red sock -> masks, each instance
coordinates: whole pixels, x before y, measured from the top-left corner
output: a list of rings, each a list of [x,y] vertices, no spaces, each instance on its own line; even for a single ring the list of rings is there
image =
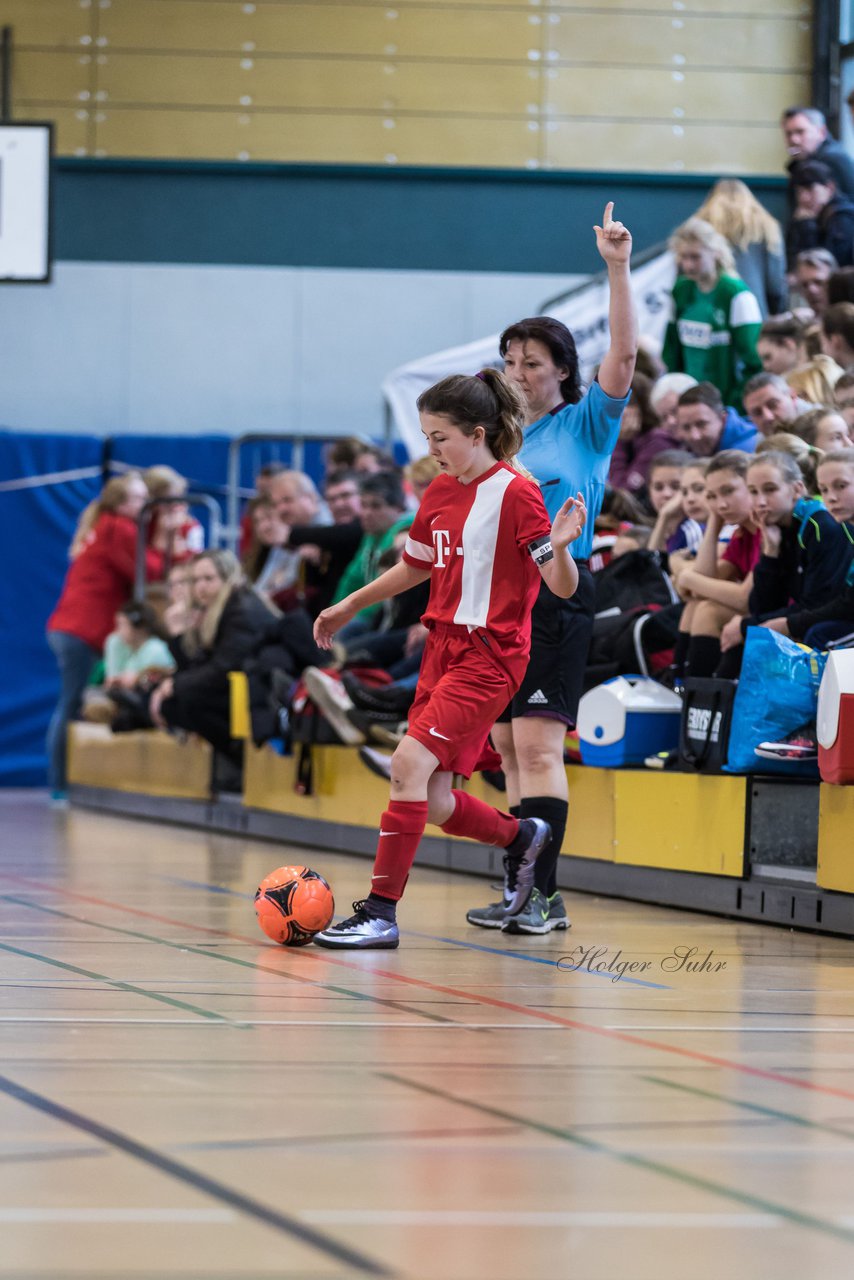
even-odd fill
[[[383,897],[396,901],[402,896],[417,849],[426,825],[428,808],[427,802],[391,801],[381,820],[378,847],[374,865],[371,888],[373,892]]]
[[[519,829],[519,821],[463,791],[454,790],[455,809],[451,816],[440,828],[447,834],[467,837],[485,844],[505,848],[515,839]]]

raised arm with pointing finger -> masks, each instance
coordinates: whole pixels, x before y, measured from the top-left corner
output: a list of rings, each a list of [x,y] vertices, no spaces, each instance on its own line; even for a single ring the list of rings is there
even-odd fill
[[[602,226],[595,225],[598,251],[608,267],[610,295],[609,310],[610,344],[609,349],[600,366],[598,380],[603,390],[611,397],[620,398],[627,394],[633,376],[638,343],[638,325],[630,278],[631,234],[622,222],[612,220],[614,202],[608,202],[604,212]]]

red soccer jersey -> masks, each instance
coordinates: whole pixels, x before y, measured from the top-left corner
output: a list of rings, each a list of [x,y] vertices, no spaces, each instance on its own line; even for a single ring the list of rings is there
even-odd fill
[[[539,488],[506,464],[498,462],[475,481],[465,484],[450,476],[441,474],[430,484],[409,531],[402,559],[412,567],[432,570],[429,603],[423,618],[425,623],[449,623],[487,631],[505,657],[527,656],[530,647],[531,611],[542,580],[533,555],[538,545],[549,538],[551,525]]]

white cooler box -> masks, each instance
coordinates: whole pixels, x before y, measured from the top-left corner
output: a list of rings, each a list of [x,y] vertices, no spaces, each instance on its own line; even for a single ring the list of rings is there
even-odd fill
[[[577,725],[582,761],[585,765],[609,767],[643,763],[646,757],[657,752],[678,748],[682,701],[678,695],[649,678],[638,676],[618,676],[589,691],[580,700]]]
[[[817,713],[818,761],[822,781],[835,784],[854,784],[854,648],[830,651],[819,690]]]

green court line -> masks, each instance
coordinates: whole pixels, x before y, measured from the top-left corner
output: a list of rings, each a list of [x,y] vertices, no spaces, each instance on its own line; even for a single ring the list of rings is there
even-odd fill
[[[792,1224],[814,1230],[847,1244],[854,1244],[854,1231],[817,1217],[733,1188],[679,1168],[633,1153],[615,1149],[595,1140],[583,1136],[574,1130],[556,1127],[492,1106],[470,1100],[389,1072],[377,1072],[379,1077],[411,1089],[520,1126],[598,1154],[606,1155],[632,1167],[663,1176],[673,1181],[785,1220]]]
[[[235,1028],[248,1029],[248,1024],[239,1023],[213,1011],[205,1009],[183,1001],[141,988],[129,983],[61,961],[5,943],[0,942],[0,950],[38,961],[59,969],[105,983],[114,988],[168,1005],[174,1008],[190,1012],[200,1017],[219,1022]]]
[[[657,1077],[643,1075],[638,1077],[643,1081],[699,1097],[724,1103],[762,1116],[779,1120],[849,1140],[854,1142],[854,1131],[811,1120],[803,1116],[720,1094]]]
[[[191,944],[176,943],[155,935],[94,921],[78,915],[12,895],[0,895],[0,900],[25,907],[31,910],[91,927],[153,943],[186,953],[191,953],[253,970],[292,980],[304,985],[395,1010],[399,1012],[409,1012],[426,1020],[453,1026],[457,1024],[453,1019],[396,1001],[373,996],[367,993],[316,981],[297,974],[242,959]],[[208,1017],[219,1018],[241,1029],[253,1029],[251,1024],[235,1021],[213,1013],[206,1013]],[[177,1003],[180,1007],[195,1008],[171,1000],[165,997],[159,997],[168,1003]]]

